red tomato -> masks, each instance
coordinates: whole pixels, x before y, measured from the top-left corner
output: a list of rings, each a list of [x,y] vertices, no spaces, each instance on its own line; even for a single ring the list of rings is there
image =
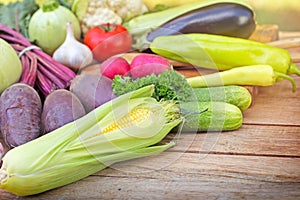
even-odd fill
[[[88,30],[84,38],[84,44],[88,46],[92,51],[95,59],[99,60],[97,61],[102,61],[114,55],[127,52],[131,49],[132,42],[132,38],[130,34],[127,29],[123,26],[122,25],[108,24],[104,24],[100,26],[92,28]]]

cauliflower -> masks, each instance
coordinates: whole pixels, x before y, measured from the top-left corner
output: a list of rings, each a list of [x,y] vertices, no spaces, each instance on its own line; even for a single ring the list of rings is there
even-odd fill
[[[144,3],[140,0],[89,0],[87,9],[83,16],[79,19],[81,24],[82,31],[84,34],[91,28],[103,24],[103,23],[120,24],[127,20],[131,18],[142,14],[148,11],[148,10]]]

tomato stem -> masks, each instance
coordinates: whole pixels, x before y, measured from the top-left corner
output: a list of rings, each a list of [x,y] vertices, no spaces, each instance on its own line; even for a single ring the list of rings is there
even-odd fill
[[[100,28],[104,30],[105,32],[109,32],[113,30],[115,26],[115,24],[107,23],[105,24],[100,25]]]

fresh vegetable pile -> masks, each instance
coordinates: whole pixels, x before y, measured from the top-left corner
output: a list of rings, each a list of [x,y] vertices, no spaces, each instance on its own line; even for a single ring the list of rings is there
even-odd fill
[[[5,153],[0,142],[0,151],[3,162],[0,171],[0,188],[21,196],[36,194],[74,182],[92,174],[116,162],[158,154],[175,145],[173,141],[161,144],[166,135],[171,132],[197,133],[235,131],[243,126],[243,112],[249,108],[252,102],[252,95],[244,86],[270,86],[285,79],[290,80],[294,93],[297,87],[291,74],[300,75],[300,70],[292,61],[288,51],[248,39],[256,28],[255,13],[250,6],[238,0],[228,0],[178,1],[175,7],[174,1],[165,1],[165,6],[153,7],[154,1],[129,0],[125,1],[45,0],[39,1],[26,0],[19,2],[0,5],[0,131],[9,150]],[[217,70],[213,73],[188,78],[178,72],[172,64],[176,61],[186,65]],[[92,72],[87,71],[92,66],[97,66],[97,70]],[[130,58],[126,57],[132,52],[136,53]]]
[[[31,86],[35,86],[36,85],[43,94],[46,95],[50,94],[54,90],[68,87],[70,85],[70,81],[74,78],[76,74],[71,70],[65,66],[60,63],[56,61],[49,55],[45,52],[41,51],[39,47],[35,46],[28,40],[24,36],[0,23],[0,37],[10,44],[12,48],[14,48],[20,59],[22,63],[23,68],[21,77],[20,82],[25,83]]]

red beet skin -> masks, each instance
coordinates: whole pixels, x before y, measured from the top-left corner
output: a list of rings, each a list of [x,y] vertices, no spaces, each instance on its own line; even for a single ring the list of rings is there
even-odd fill
[[[130,65],[130,72],[133,79],[138,78],[139,78],[152,74],[159,74],[167,70],[171,70],[171,66],[168,60],[164,57],[152,54],[143,53],[134,57]]]
[[[128,62],[122,57],[112,57],[102,62],[100,70],[102,75],[112,79],[117,75],[121,75],[122,76],[127,75],[130,70],[130,66]]]
[[[30,86],[26,84],[20,83],[16,83],[4,90],[0,98],[0,124],[1,132],[6,143],[9,147],[13,148],[26,143],[39,137],[41,133],[41,121],[42,105],[40,97],[36,91]]]

